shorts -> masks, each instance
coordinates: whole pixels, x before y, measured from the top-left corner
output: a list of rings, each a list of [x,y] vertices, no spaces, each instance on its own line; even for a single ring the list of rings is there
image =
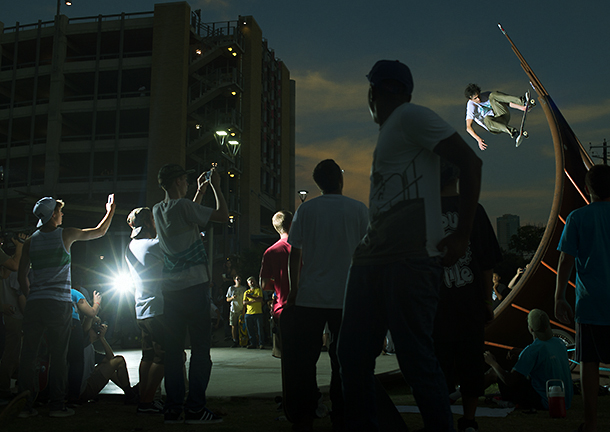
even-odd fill
[[[238,327],[239,325],[239,318],[242,313],[243,310],[239,310],[241,311],[233,312],[235,311],[230,311],[229,318],[229,322],[232,327]]]
[[[610,363],[610,326],[586,324],[576,323],[576,361],[581,362]]]
[[[87,378],[86,387],[81,395],[81,399],[86,400],[90,400],[96,398],[101,390],[104,388],[109,381],[109,378],[106,378],[102,372],[100,367],[96,365],[96,367],[89,377]]]
[[[163,315],[137,320],[137,324],[141,330],[142,346],[142,360],[146,362],[151,362],[162,365],[164,362],[164,353],[165,355],[163,339],[164,333],[162,318]]]

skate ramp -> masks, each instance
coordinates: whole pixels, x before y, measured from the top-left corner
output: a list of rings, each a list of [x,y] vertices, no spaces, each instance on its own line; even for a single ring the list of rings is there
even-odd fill
[[[532,342],[532,337],[528,331],[526,317],[529,310],[536,308],[544,310],[549,316],[554,333],[569,342],[573,342],[575,333],[573,323],[565,327],[554,318],[554,299],[556,272],[559,255],[557,248],[567,216],[571,211],[588,204],[588,198],[585,192],[585,174],[593,163],[551,97],[503,28],[498,25],[510,44],[537,95],[538,104],[544,111],[552,136],[555,158],[555,187],[551,211],[542,240],[527,269],[513,290],[495,310],[495,318],[486,330],[486,342],[499,360],[503,359],[506,353],[501,351],[510,347],[524,347]],[[574,273],[566,294],[568,302],[574,307],[575,296]]]

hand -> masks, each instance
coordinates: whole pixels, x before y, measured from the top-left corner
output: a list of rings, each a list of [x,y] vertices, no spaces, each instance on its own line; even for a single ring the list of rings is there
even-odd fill
[[[94,291],[93,294],[93,298],[94,304],[102,305],[101,304],[102,297],[101,295],[98,291]]]
[[[569,304],[565,299],[559,299],[555,301],[555,317],[561,322],[565,324],[570,324],[573,318],[573,312],[572,308]]]
[[[485,351],[484,356],[485,363],[489,365],[490,366],[492,366],[497,363],[495,356],[489,351]]]
[[[484,140],[483,139],[479,137],[477,140],[478,145],[481,151],[482,149],[482,151],[486,150],[487,146],[484,142]]]
[[[469,243],[469,238],[462,235],[456,232],[442,239],[437,246],[437,249],[443,253],[442,261],[441,262],[443,266],[448,267],[456,263],[458,259],[462,257],[465,253]]]
[[[206,175],[207,171],[201,174],[197,179],[197,184],[198,192],[204,194],[207,188],[207,186],[209,182],[210,181],[206,179]]]
[[[114,199],[114,194],[109,194],[108,196],[108,200],[106,204],[106,209],[107,213],[114,213],[116,206]]]
[[[108,325],[104,324],[101,324],[100,327],[100,332],[99,337],[100,339],[105,338],[105,334],[106,334],[108,329]]]
[[[14,306],[8,304],[4,304],[3,307],[2,313],[6,315],[11,316],[15,314],[15,310]]]
[[[216,164],[213,165],[215,166],[211,169],[212,173],[211,178],[211,183],[214,188],[214,189],[218,189],[220,186],[220,176],[216,168]]]

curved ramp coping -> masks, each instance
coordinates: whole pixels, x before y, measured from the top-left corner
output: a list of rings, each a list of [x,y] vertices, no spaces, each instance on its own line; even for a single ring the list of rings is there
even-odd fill
[[[554,297],[557,262],[560,254],[557,249],[566,218],[571,211],[588,204],[588,198],[585,192],[585,174],[593,163],[547,91],[503,28],[497,24],[509,42],[538,97],[538,101],[544,112],[552,135],[555,158],[555,187],[551,210],[542,240],[527,269],[517,284],[501,304],[495,309],[495,318],[486,330],[485,337],[490,350],[508,349],[512,347],[524,347],[531,343],[532,337],[528,331],[526,317],[529,310],[536,308],[544,310],[552,321],[551,326],[554,330],[559,330],[574,335],[574,324],[563,326],[554,319]],[[575,290],[568,288],[567,299],[572,306],[575,301]],[[573,289],[575,284],[570,283]]]

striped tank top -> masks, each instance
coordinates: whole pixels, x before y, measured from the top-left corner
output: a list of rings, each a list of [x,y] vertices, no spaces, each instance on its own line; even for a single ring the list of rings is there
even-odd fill
[[[29,256],[32,267],[32,277],[30,281],[30,293],[28,297],[28,301],[40,299],[48,299],[60,301],[71,302],[71,257],[69,252],[65,250],[62,238],[62,228],[57,228],[51,232],[45,232],[37,231],[31,236]]]

